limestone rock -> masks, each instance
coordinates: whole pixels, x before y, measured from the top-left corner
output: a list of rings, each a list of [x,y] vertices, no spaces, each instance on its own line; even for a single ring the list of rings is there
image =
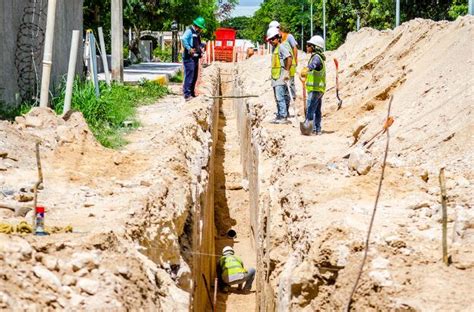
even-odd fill
[[[364,150],[363,148],[359,147],[358,147],[350,154],[348,164],[348,168],[351,170],[355,171],[360,175],[366,175],[371,169],[373,165],[374,161],[371,155]]]
[[[87,253],[83,252],[85,253],[74,253],[72,257],[73,259],[69,262],[72,266],[73,271],[78,271],[84,268],[88,268],[86,269],[91,270],[98,266],[100,261],[98,256],[96,254],[92,253]]]
[[[51,287],[55,289],[59,288],[61,287],[61,283],[59,279],[56,275],[46,268],[42,266],[38,265],[33,268],[33,271],[36,276],[42,280]]]
[[[89,294],[90,295],[94,295],[98,292],[100,284],[98,281],[90,279],[84,278],[82,278],[78,280],[77,285],[81,290]]]

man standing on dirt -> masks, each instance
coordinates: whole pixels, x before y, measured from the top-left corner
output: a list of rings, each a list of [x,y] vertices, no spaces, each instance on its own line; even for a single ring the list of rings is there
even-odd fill
[[[230,287],[234,285],[238,284],[238,290],[242,290],[246,293],[250,292],[255,275],[256,272],[254,268],[245,269],[242,261],[240,257],[234,255],[234,251],[232,247],[227,246],[223,248],[222,255],[219,260],[217,268],[219,277],[222,285],[221,289],[225,292],[228,292]],[[245,282],[245,286],[242,288],[244,282]]]
[[[292,58],[291,54],[285,46],[281,44],[281,36],[278,28],[273,27],[267,30],[267,41],[273,46],[271,66],[271,83],[274,90],[274,93],[277,106],[277,117],[271,122],[277,124],[287,124],[291,122],[288,119],[288,108],[290,103],[289,92],[287,85],[290,77],[290,71],[292,63]]]
[[[286,45],[286,48],[290,51],[292,58],[292,65],[290,71],[289,87],[293,100],[295,100],[297,95],[296,92],[295,81],[295,77],[298,60],[298,46],[297,42],[292,34],[287,32],[287,29],[277,21],[273,21],[269,24],[269,28],[275,27],[280,30],[280,34],[282,37],[282,44]]]
[[[322,103],[322,98],[326,88],[326,78],[325,57],[323,52],[325,43],[323,37],[316,35],[307,41],[307,52],[311,54],[307,67],[303,71],[307,71],[306,84],[306,89],[308,93],[306,118],[305,123],[305,127],[309,127],[312,120],[313,124],[313,132],[317,135],[321,135],[321,121],[322,115],[321,111]]]
[[[188,101],[195,97],[196,97],[195,90],[195,86],[198,78],[199,60],[202,56],[200,33],[205,29],[205,18],[199,17],[193,21],[193,25],[189,26],[184,33],[181,40],[184,48],[183,55],[183,62],[185,75],[184,79],[183,90],[185,100]]]

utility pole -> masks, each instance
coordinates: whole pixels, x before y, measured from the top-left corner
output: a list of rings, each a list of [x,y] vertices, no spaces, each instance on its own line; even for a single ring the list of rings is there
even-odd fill
[[[311,1],[310,6],[310,37],[313,37],[313,0],[309,0]]]
[[[302,20],[301,25],[301,49],[303,52],[304,46],[304,25],[303,18],[300,20]],[[304,4],[302,4],[302,14],[304,14]]]
[[[327,1],[323,0],[323,31],[324,47],[324,52],[326,49],[326,2]]]
[[[357,25],[356,28],[358,32],[360,29],[360,16],[358,11],[357,13]]]
[[[52,53],[54,38],[55,19],[56,11],[56,0],[49,0],[48,3],[47,20],[45,40],[43,58],[43,65],[41,85],[40,102],[40,107],[48,107],[49,95],[49,88],[51,75],[52,59]]]
[[[474,15],[474,2],[473,0],[469,0],[468,3],[468,14],[470,15]]]
[[[397,28],[400,24],[400,0],[396,0],[396,26]]]
[[[121,83],[123,82],[123,0],[111,0],[111,15],[112,49],[112,80]]]

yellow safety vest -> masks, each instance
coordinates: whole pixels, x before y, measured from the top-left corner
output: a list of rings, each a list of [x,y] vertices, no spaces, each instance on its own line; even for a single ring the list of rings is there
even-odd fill
[[[324,60],[318,53],[314,53],[311,57],[307,65],[311,64],[314,57],[319,57],[322,63],[322,68],[320,71],[314,70],[309,71],[307,76],[306,83],[306,88],[308,92],[316,91],[319,92],[324,93],[326,88],[326,69]]]
[[[280,78],[281,74],[281,64],[279,54],[279,46],[275,48],[272,55],[272,62],[271,73],[272,79],[277,80]]]

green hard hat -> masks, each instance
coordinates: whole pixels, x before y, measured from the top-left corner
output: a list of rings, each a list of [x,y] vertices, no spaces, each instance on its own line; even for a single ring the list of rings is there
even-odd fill
[[[200,16],[196,18],[193,22],[193,24],[204,30],[206,29],[205,26],[205,21],[203,17]]]

